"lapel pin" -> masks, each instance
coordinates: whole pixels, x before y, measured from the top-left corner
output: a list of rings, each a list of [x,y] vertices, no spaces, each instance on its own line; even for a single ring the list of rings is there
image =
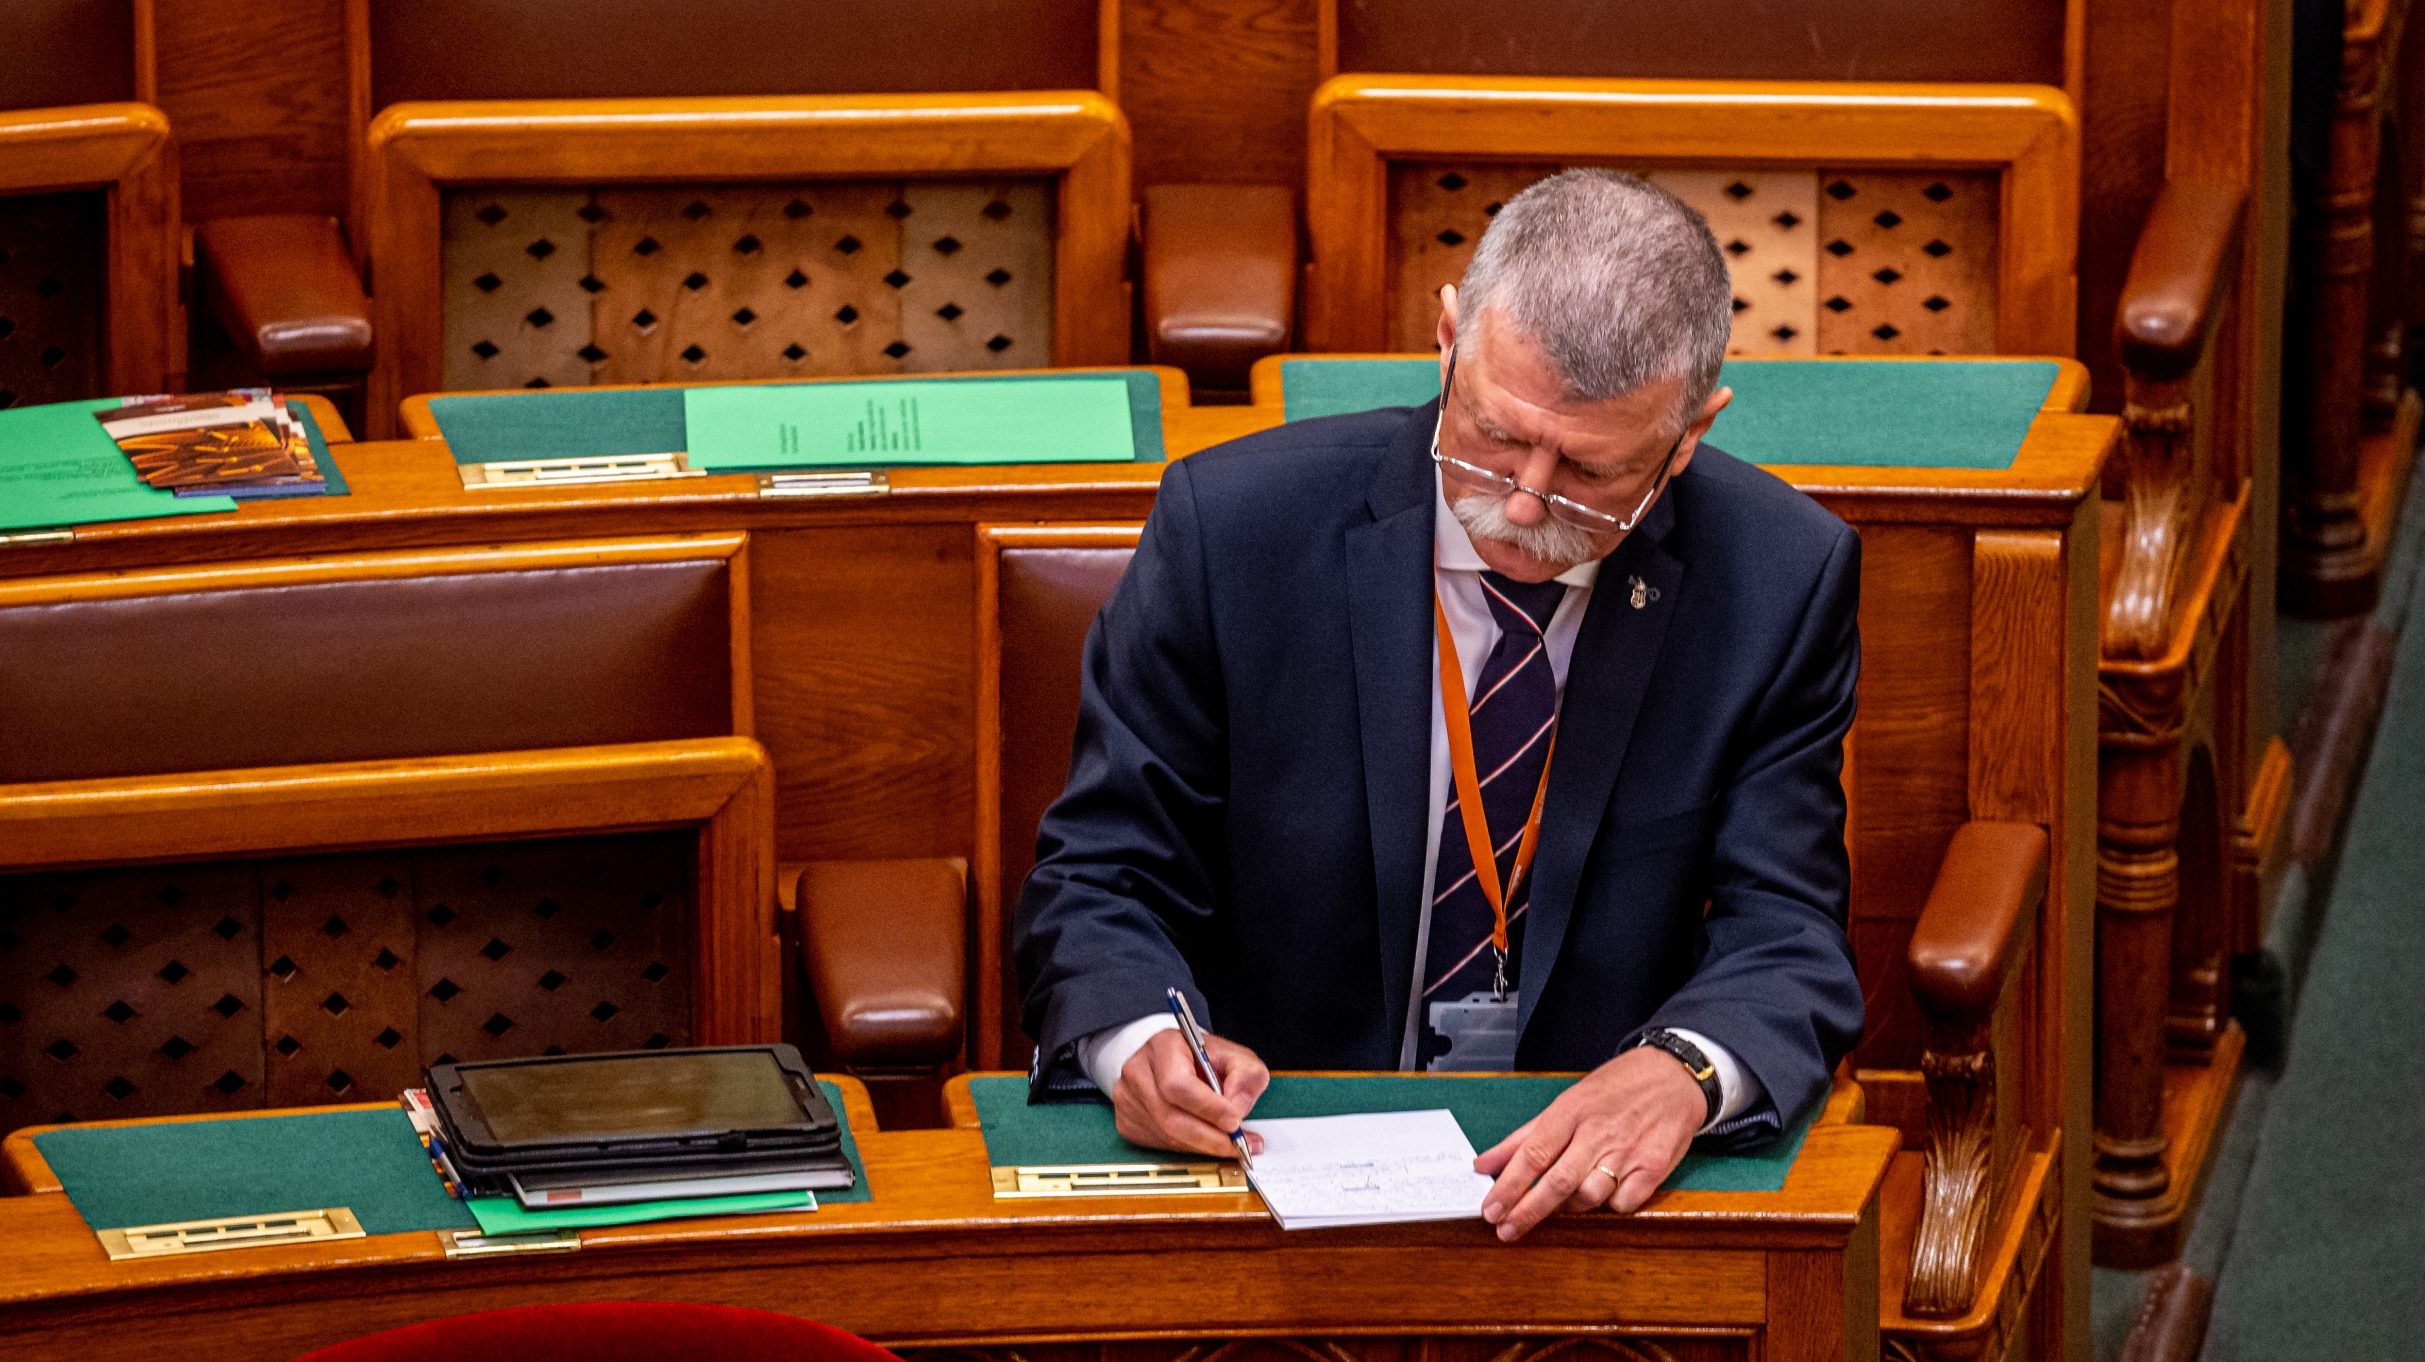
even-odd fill
[[[1658,600],[1660,595],[1657,589],[1649,587],[1640,576],[1630,576],[1629,581],[1631,590],[1629,603],[1632,609],[1642,610],[1648,603]]]

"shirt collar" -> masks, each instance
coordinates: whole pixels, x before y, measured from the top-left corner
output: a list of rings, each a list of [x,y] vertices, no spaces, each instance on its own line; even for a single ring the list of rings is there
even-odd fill
[[[1487,569],[1487,565],[1473,545],[1469,535],[1450,507],[1442,475],[1435,466],[1433,481],[1435,485],[1435,567],[1446,570],[1479,572]],[[1571,587],[1592,588],[1603,560],[1595,559],[1569,567],[1554,579]]]

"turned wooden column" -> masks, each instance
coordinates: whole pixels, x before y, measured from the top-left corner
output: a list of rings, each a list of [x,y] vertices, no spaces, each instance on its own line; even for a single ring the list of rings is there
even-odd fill
[[[2379,566],[2371,561],[2361,514],[2358,455],[2367,370],[2373,277],[2377,263],[2375,218],[2382,145],[2385,31],[2402,0],[2353,0],[2344,42],[2327,165],[2319,201],[2304,206],[2300,246],[2307,265],[2303,306],[2311,333],[2297,350],[2305,373],[2306,414],[2304,448],[2285,452],[2281,603],[2296,614],[2344,616],[2371,608],[2379,586]]]
[[[2151,1209],[2169,1188],[2163,1125],[2163,1083],[2172,982],[2172,934],[2180,883],[2177,843],[2180,807],[2179,728],[2133,724],[2119,729],[2110,722],[2101,726],[2097,916],[2097,1007],[2096,1125],[2092,1177],[2099,1219],[2129,1219],[2135,1209]],[[2100,698],[2109,710],[2115,698],[2109,688]]]

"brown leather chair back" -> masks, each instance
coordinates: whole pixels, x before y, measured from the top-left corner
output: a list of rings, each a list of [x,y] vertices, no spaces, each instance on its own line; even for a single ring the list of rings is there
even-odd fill
[[[1097,86],[1098,6],[1079,0],[700,0],[673,7],[656,0],[376,0],[368,5],[371,108],[412,100],[737,96],[1033,89],[1091,89]]]
[[[0,589],[0,784],[632,742],[748,732],[748,703],[735,689],[737,536],[692,539],[381,553],[102,578],[65,578]]]
[[[0,6],[0,60],[7,74],[0,81],[0,109],[22,109],[135,100],[138,96],[132,0],[9,0]]]
[[[2028,0],[1796,0],[1741,24],[1711,24],[1711,7],[1696,0],[1635,0],[1619,5],[1578,5],[1569,0],[1501,0],[1486,6],[1459,0],[1323,0],[1337,7],[1338,71],[1557,77],[2063,83],[2064,5]]]
[[[1024,1063],[1029,1045],[1018,1029],[1016,985],[1007,949],[1008,916],[1032,865],[1040,817],[1066,784],[1080,689],[1080,657],[1088,629],[1128,567],[1139,530],[1134,527],[980,527],[980,809],[975,1007],[972,1028],[977,1068]]]

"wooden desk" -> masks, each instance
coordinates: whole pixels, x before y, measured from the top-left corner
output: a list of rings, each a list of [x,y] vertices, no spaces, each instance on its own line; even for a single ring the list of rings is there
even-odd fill
[[[751,1306],[813,1316],[912,1355],[936,1349],[1000,1362],[1176,1362],[1213,1344],[1277,1362],[1394,1362],[1417,1354],[1447,1362],[1523,1362],[1579,1347],[1617,1362],[1873,1362],[1878,1356],[1878,1192],[1897,1138],[1886,1128],[1837,1124],[1815,1127],[1779,1193],[1666,1193],[1632,1218],[1602,1213],[1553,1221],[1516,1246],[1499,1246],[1480,1222],[1284,1233],[1243,1193],[1150,1198],[996,1201],[980,1134],[974,1130],[878,1131],[856,1086],[843,1083],[874,1198],[816,1212],[669,1223],[584,1232],[579,1250],[448,1260],[438,1233],[395,1234],[309,1247],[247,1248],[144,1263],[110,1263],[23,1133],[6,1142],[9,1175],[33,1194],[0,1199],[0,1354],[15,1359],[284,1359],[338,1340],[431,1318],[552,1300],[659,1299]]]

